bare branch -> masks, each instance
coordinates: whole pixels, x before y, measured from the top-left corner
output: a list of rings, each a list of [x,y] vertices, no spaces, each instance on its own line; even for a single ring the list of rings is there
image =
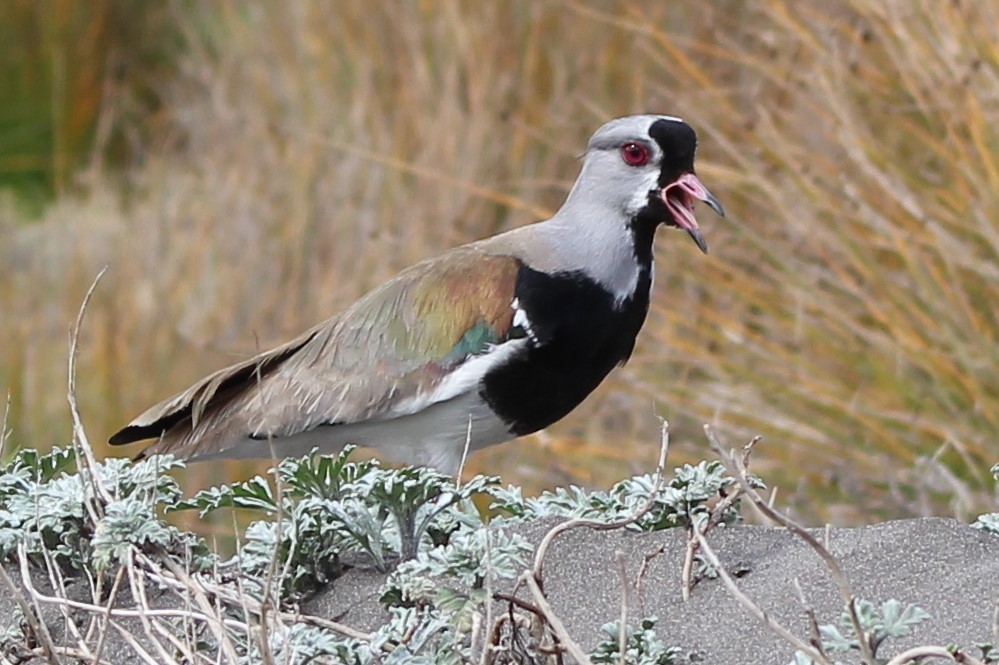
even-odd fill
[[[132,548],[126,561],[127,573],[126,577],[130,587],[132,597],[139,606],[137,614],[146,636],[155,649],[161,663],[177,665],[176,660],[169,654],[155,634],[152,626],[155,615],[149,605],[145,593],[145,579],[139,579],[134,562],[136,550]]]
[[[466,465],[468,455],[470,450],[472,429],[472,416],[469,414],[465,440],[463,446],[462,454],[458,469],[454,479],[456,490],[460,490],[463,472]]]
[[[689,601],[692,588],[692,576],[694,557],[697,546],[697,540],[694,531],[696,531],[696,526],[692,523],[687,525],[686,529],[687,537],[685,549],[684,559],[681,571],[681,596],[683,601]]]
[[[806,598],[803,590],[798,579],[794,578],[793,583],[798,595],[800,601],[809,620],[809,624],[812,634],[809,641],[819,652],[825,654],[824,648],[822,644],[821,634],[817,618],[814,609]]]
[[[218,642],[220,650],[230,659],[234,662],[237,657],[235,648],[231,641],[229,634],[224,629],[224,625],[230,625],[230,620],[225,618],[224,614],[217,614],[212,604],[208,599],[199,581],[191,578],[175,563],[167,557],[163,561],[174,577],[187,588],[193,591],[193,599],[196,605],[202,612],[206,622]],[[140,553],[140,560],[147,566],[155,568],[153,562]],[[235,622],[231,625],[245,626],[240,622]]]

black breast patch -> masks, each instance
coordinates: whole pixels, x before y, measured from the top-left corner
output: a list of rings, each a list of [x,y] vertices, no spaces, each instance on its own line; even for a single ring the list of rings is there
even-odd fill
[[[505,364],[490,371],[483,379],[482,396],[499,417],[509,424],[511,432],[518,436],[537,431],[564,417],[588,395],[614,367],[626,361],[633,351],[637,335],[647,315],[651,280],[648,269],[641,271],[635,294],[616,306],[612,294],[579,271],[548,274],[523,266],[518,275],[515,296],[529,319],[534,345]]]

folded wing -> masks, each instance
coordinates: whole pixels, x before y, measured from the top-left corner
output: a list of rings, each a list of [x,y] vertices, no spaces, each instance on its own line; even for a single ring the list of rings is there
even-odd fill
[[[415,413],[436,402],[451,399],[470,386],[446,380],[473,359],[522,334],[513,325],[513,300],[520,263],[512,257],[491,255],[467,246],[414,266],[343,311],[286,344],[212,374],[177,395],[150,408],[109,440],[116,445],[151,438],[159,439],[140,455],[171,453],[185,458],[219,454],[246,438],[271,440],[279,453],[282,439],[323,426],[391,419]]]

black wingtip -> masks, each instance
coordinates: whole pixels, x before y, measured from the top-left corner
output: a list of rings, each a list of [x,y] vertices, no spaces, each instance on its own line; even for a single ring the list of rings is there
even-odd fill
[[[147,439],[158,437],[162,432],[162,428],[156,427],[142,427],[129,425],[111,436],[108,440],[109,445],[123,445]]]

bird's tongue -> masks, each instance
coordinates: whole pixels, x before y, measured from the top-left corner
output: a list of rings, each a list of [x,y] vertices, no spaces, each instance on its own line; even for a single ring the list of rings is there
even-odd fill
[[[672,215],[674,224],[688,233],[703,252],[707,253],[707,245],[700,231],[693,212],[694,199],[703,201],[716,211],[719,215],[724,216],[724,212],[720,204],[693,173],[685,173],[674,182],[664,188],[660,196]]]

